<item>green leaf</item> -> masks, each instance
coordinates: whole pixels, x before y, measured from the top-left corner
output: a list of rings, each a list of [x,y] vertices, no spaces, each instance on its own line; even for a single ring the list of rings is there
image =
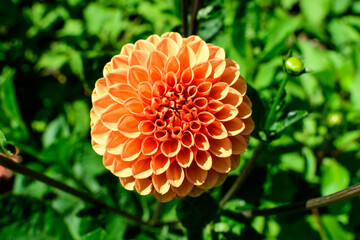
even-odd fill
[[[5,136],[5,135],[0,129],[0,151],[3,151],[1,152],[5,151],[5,146],[7,142]]]
[[[308,112],[304,110],[295,110],[297,111],[292,111],[286,114],[285,118],[284,118],[277,121],[270,127],[270,131],[271,131],[270,135],[274,135],[279,133],[286,129],[286,128],[302,119],[308,115]]]
[[[325,158],[321,167],[322,176],[321,181],[321,193],[324,197],[324,195],[328,195],[341,190],[344,189],[349,186],[350,180],[350,175],[348,170],[338,162],[334,159],[330,158]]]
[[[27,197],[11,195],[0,195],[0,215],[2,216],[0,219],[0,235],[2,239],[37,239],[41,240],[54,239],[71,239],[69,232],[65,225],[63,220],[49,205],[44,202],[27,196]]]
[[[215,218],[218,207],[218,205],[214,199],[208,194],[204,192],[200,197],[194,198],[190,198],[188,197],[182,200],[178,205],[176,210],[179,220],[182,224],[187,230],[189,235],[195,234],[199,234],[206,225],[208,223]]]

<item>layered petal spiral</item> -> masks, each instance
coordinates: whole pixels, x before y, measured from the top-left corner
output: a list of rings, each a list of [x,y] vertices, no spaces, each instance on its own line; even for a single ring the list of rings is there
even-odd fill
[[[238,64],[230,59],[226,59],[224,50],[220,47],[205,42],[198,36],[183,38],[177,33],[170,32],[161,36],[153,35],[144,40],[139,40],[134,44],[127,44],[122,47],[120,54],[116,55],[104,66],[103,77],[97,80],[92,96],[93,106],[90,113],[92,145],[94,150],[103,157],[103,165],[120,179],[122,186],[128,190],[135,190],[142,195],[152,194],[160,201],[169,201],[175,197],[198,196],[205,190],[222,184],[230,171],[236,169],[240,161],[240,155],[246,150],[249,143],[249,137],[254,128],[254,123],[251,118],[252,110],[251,100],[246,96],[247,86],[245,80],[241,77]]]

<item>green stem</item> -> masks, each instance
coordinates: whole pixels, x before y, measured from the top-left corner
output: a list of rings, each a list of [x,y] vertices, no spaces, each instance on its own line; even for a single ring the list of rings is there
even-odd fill
[[[266,120],[265,126],[265,130],[268,131],[271,126],[271,125],[273,122],[274,117],[276,110],[277,105],[278,107],[279,102],[284,91],[285,87],[286,84],[288,79],[288,76],[285,72],[285,77],[284,77],[278,90],[277,91],[276,95],[275,100],[272,105],[270,111],[270,112]]]
[[[51,178],[39,172],[33,170],[11,160],[0,154],[0,165],[15,172],[19,173],[37,180],[42,182],[50,186],[54,187],[67,193],[77,197],[85,201],[100,207],[111,211],[123,216],[128,219],[138,224],[145,225],[149,226],[150,224],[144,221],[140,218],[129,213],[124,210],[117,207],[108,205],[100,200],[95,198],[88,193],[79,190],[69,186],[61,182]]]
[[[198,23],[197,18],[198,11],[202,8],[201,7],[203,1],[201,0],[194,0],[193,8],[192,9],[191,20],[190,24],[189,33],[188,35],[193,35],[197,34]]]
[[[251,157],[248,161],[244,167],[242,171],[234,183],[229,190],[221,200],[219,203],[219,207],[222,208],[225,204],[236,192],[242,185],[245,180],[250,172],[260,153],[263,146],[263,142],[259,142],[257,146],[254,149]]]
[[[182,21],[183,37],[187,37],[188,35],[188,0],[181,0],[181,7]]]

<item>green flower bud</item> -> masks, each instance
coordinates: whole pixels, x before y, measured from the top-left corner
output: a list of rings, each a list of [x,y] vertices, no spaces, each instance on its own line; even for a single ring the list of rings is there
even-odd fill
[[[295,57],[291,57],[287,59],[286,59],[284,63],[284,66],[287,73],[291,75],[297,76],[305,72],[305,68],[303,63],[299,58]]]
[[[340,112],[334,112],[330,113],[327,117],[327,119],[328,125],[332,127],[340,125],[343,123],[343,114]]]

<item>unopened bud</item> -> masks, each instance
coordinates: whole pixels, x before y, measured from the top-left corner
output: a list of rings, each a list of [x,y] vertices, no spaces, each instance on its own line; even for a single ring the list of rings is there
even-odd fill
[[[287,73],[291,75],[296,76],[300,75],[305,72],[305,68],[303,63],[299,58],[295,57],[290,57],[284,61],[284,66]]]

